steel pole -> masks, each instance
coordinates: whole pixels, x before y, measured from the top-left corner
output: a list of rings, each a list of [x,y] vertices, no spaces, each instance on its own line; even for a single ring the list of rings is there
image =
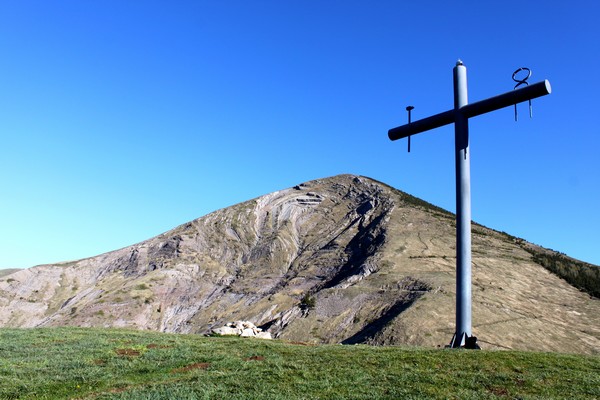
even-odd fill
[[[464,346],[467,338],[471,336],[471,206],[470,183],[470,155],[468,150],[469,144],[468,117],[459,111],[460,108],[466,106],[468,102],[467,79],[466,68],[459,59],[453,70],[455,121],[455,153],[456,175],[456,254],[457,266],[456,271],[457,275],[456,282],[456,331],[450,347],[459,347]]]

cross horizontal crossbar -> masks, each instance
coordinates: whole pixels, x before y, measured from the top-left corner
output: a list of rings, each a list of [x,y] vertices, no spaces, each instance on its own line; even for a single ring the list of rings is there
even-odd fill
[[[455,122],[457,112],[468,118],[473,117],[522,102],[546,95],[551,93],[551,88],[549,80],[544,80],[509,92],[477,102],[465,105],[456,110],[454,109],[431,116],[405,125],[390,129],[388,132],[389,139],[393,141],[429,130],[453,123]]]

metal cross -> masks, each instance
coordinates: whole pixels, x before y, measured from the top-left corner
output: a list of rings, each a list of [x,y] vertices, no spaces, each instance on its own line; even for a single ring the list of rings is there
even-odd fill
[[[462,347],[477,348],[476,339],[472,334],[471,295],[471,206],[470,183],[470,156],[468,152],[469,140],[468,119],[486,113],[549,94],[551,93],[551,86],[548,80],[529,85],[474,103],[468,104],[466,68],[459,59],[453,69],[454,101],[454,108],[450,110],[388,130],[388,137],[393,141],[429,130],[453,123],[455,127],[456,200],[456,266],[457,270],[456,287],[456,330],[449,346],[455,348]]]

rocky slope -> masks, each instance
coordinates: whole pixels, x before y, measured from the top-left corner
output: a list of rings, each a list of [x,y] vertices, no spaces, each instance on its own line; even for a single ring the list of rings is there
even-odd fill
[[[80,261],[35,267],[0,277],[0,326],[25,327],[66,325],[124,327],[186,333],[204,333],[234,320],[248,320],[279,338],[304,342],[395,344],[442,346],[448,343],[454,331],[455,228],[453,215],[369,178],[343,175],[302,184],[215,212],[136,245]],[[474,224],[473,233],[473,331],[485,348],[500,348],[600,354],[600,301],[577,290],[536,263],[533,256],[515,238]]]

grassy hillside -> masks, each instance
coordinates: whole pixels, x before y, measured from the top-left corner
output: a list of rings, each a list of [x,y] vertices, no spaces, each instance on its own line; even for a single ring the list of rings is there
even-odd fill
[[[571,258],[564,254],[529,244],[521,240],[518,244],[533,256],[533,260],[577,288],[597,298],[600,298],[600,267]]]
[[[509,239],[531,254],[533,261],[542,266],[548,270],[566,281],[573,286],[597,298],[600,298],[600,267],[575,259],[556,251],[532,244],[521,238],[516,237],[505,232],[495,231],[503,234]],[[440,217],[455,219],[455,215],[446,210],[394,188],[384,183],[375,180],[375,181],[400,195],[404,201],[417,207],[435,214]],[[479,224],[473,222],[474,227],[482,227],[486,229],[491,229]]]
[[[20,270],[21,269],[0,269],[0,278],[11,274]]]
[[[49,328],[28,330],[0,329],[0,399],[317,399],[453,399],[488,399],[501,398],[546,399],[558,398],[571,399],[600,398],[600,358],[570,355],[512,352],[437,350],[391,347],[345,346],[311,346],[272,341],[231,338],[208,338],[191,335],[162,334],[136,331],[68,328]]]

